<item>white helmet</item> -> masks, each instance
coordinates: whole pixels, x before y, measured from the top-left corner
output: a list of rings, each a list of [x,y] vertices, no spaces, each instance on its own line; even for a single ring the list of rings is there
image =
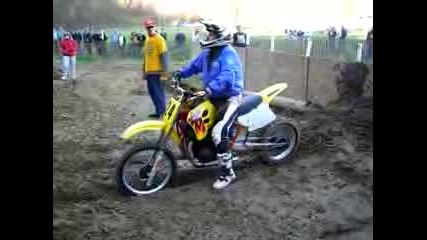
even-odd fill
[[[231,33],[229,30],[222,26],[213,22],[210,22],[201,20],[200,23],[204,24],[208,33],[208,37],[204,40],[200,40],[200,44],[201,48],[208,48],[227,45],[231,43]]]

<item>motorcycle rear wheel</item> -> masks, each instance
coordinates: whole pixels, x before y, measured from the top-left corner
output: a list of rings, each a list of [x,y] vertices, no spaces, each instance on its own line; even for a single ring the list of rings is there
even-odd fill
[[[289,146],[283,147],[277,147],[273,149],[266,149],[262,151],[261,156],[261,160],[265,163],[271,165],[286,163],[288,163],[292,161],[295,154],[296,153],[300,143],[300,129],[299,125],[295,120],[281,117],[276,120],[270,125],[263,130],[262,135],[262,139],[269,139],[264,141],[265,143],[280,142],[287,141]],[[278,134],[279,132],[279,136],[275,136]],[[280,131],[282,133],[280,136]]]
[[[125,151],[120,159],[116,169],[116,180],[119,192],[125,196],[139,196],[152,194],[161,190],[169,183],[174,181],[176,177],[176,161],[174,157],[172,152],[168,149],[151,143],[145,143],[147,144],[134,145],[130,147]],[[135,165],[138,161],[133,161],[131,160],[140,153],[147,152],[152,151],[157,152],[157,154],[161,154],[162,159],[159,159],[161,165],[166,166],[166,176],[157,184],[144,187],[144,189],[139,189],[129,183],[125,173],[127,164],[134,163]],[[147,164],[141,166],[138,171],[136,178],[139,178],[137,182],[141,185],[146,185],[142,182],[149,179],[149,173],[153,166]],[[156,174],[153,178],[153,181],[157,181],[161,178],[157,176],[157,169]]]

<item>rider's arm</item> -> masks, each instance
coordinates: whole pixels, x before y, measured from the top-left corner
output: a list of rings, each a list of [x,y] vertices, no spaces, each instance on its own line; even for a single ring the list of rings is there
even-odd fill
[[[203,58],[204,54],[199,54],[198,56],[189,62],[186,66],[182,67],[179,71],[181,73],[181,77],[183,78],[187,78],[193,75],[200,73],[202,70]]]

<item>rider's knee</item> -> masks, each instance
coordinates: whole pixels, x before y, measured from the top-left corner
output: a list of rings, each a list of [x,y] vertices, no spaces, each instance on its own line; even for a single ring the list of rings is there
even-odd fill
[[[221,121],[217,123],[212,130],[212,139],[216,146],[218,146],[221,142],[222,138],[221,133],[222,135],[222,129],[224,124],[223,125],[222,121]]]

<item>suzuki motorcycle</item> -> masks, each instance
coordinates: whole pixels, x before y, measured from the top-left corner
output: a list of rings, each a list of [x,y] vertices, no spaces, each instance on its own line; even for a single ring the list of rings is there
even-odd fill
[[[166,110],[161,120],[148,120],[136,123],[130,126],[122,133],[121,138],[126,142],[130,142],[135,137],[144,133],[157,132],[159,136],[155,141],[151,140],[130,145],[123,153],[116,169],[116,179],[119,190],[123,195],[130,196],[148,195],[159,191],[169,184],[176,183],[178,166],[177,161],[188,161],[196,168],[203,168],[217,165],[216,150],[211,134],[213,128],[220,119],[219,111],[206,95],[204,91],[185,90],[178,81],[172,81],[173,95],[168,102]],[[300,132],[298,124],[291,119],[277,117],[270,107],[271,101],[289,86],[285,83],[277,83],[259,92],[243,96],[241,104],[238,109],[238,115],[229,130],[229,145],[234,157],[233,161],[239,161],[241,155],[251,155],[245,158],[252,158],[256,155],[264,162],[268,164],[277,164],[291,161],[294,154],[297,151],[300,139]],[[176,156],[170,148],[179,148],[180,156]],[[134,171],[128,170],[128,167],[135,167]],[[149,155],[143,157],[138,156],[145,153]]]

